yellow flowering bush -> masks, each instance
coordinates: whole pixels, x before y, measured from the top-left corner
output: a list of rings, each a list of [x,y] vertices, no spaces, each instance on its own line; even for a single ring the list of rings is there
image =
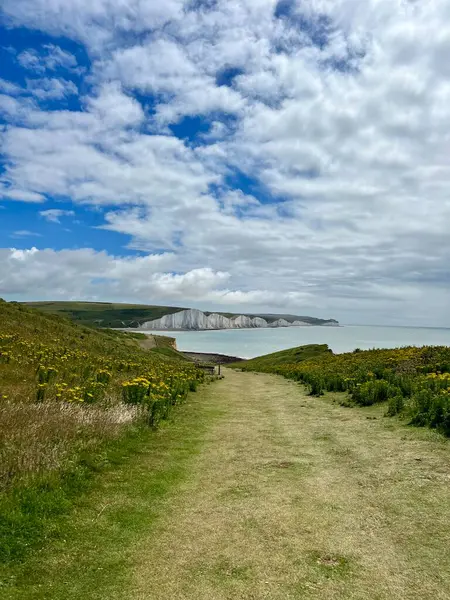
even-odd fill
[[[58,317],[45,315],[20,305],[0,302],[1,317],[0,322],[0,397],[13,397],[20,394],[20,401],[83,403],[117,402],[122,400],[128,404],[142,405],[152,412],[156,402],[165,407],[159,413],[167,414],[169,407],[184,397],[189,389],[195,389],[198,382],[203,380],[203,372],[190,363],[174,359],[140,348],[138,342],[125,334],[84,328]]]
[[[388,415],[403,413],[416,425],[426,425],[440,430],[450,436],[450,347],[429,347],[425,346],[420,348],[416,347],[362,351],[357,350],[351,353],[337,354],[324,353],[314,358],[294,364],[283,364],[266,370],[277,373],[305,384],[312,395],[319,396],[325,392],[347,392],[355,403],[363,406],[388,401]]]

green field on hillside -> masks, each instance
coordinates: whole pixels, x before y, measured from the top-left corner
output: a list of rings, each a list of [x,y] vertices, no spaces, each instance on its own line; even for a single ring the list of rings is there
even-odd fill
[[[92,326],[109,328],[138,327],[144,322],[160,318],[166,315],[185,310],[185,308],[148,305],[86,302],[28,302],[26,305],[48,313],[66,316],[81,324]]]
[[[116,443],[143,428],[153,427],[168,416],[173,406],[182,402],[204,377],[200,370],[170,346],[171,339],[151,338],[138,334],[88,328],[56,315],[52,315],[15,303],[0,302],[0,490],[2,494],[0,502],[0,558],[11,561],[19,557],[47,534],[46,523],[52,515],[70,505],[71,495],[79,493],[83,480],[102,465],[109,444]],[[154,347],[141,347],[150,341]]]

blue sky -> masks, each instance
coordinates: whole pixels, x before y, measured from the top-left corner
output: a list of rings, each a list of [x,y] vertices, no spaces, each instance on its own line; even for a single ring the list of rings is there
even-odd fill
[[[219,0],[213,2],[130,0],[116,4],[106,0],[4,0],[0,14],[0,236],[0,295],[8,299],[84,299],[176,304],[216,310],[293,312],[362,323],[450,325],[447,312],[450,250],[448,227],[450,220],[448,141],[450,118],[448,54],[450,47],[450,1],[438,0],[427,5],[383,0]]]

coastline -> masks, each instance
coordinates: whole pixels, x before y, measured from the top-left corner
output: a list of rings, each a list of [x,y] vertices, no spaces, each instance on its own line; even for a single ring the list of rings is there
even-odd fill
[[[240,362],[248,360],[244,358],[226,355],[218,353],[192,352],[186,351],[180,353],[187,358],[195,362],[202,363],[206,362],[211,363],[218,365],[220,364],[223,365],[232,363],[236,362]]]
[[[249,331],[272,330],[304,329],[319,328],[324,329],[345,327],[341,324],[333,325],[317,325],[295,325],[271,327],[249,327],[219,328],[214,328],[198,329],[192,328],[188,329],[182,328],[172,329],[174,328],[154,329],[132,328],[120,328],[125,331],[131,329],[134,331],[146,334],[155,335],[166,333],[187,332],[196,333],[194,332],[235,331]]]
[[[147,336],[158,335],[176,338],[178,351],[211,354],[218,354],[246,359],[308,344],[327,344],[336,354],[351,352],[356,349],[391,348],[404,346],[443,345],[450,346],[450,329],[370,326],[345,326],[335,327],[309,326],[305,327],[256,328],[240,329],[166,331],[158,330],[134,330]]]

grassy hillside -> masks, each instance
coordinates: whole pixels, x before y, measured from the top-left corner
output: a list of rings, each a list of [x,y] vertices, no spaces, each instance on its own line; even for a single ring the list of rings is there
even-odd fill
[[[106,459],[104,453],[108,445],[143,427],[154,426],[168,415],[173,405],[181,402],[203,377],[202,372],[163,342],[155,341],[155,349],[147,350],[140,347],[141,335],[87,328],[55,315],[49,315],[22,305],[0,301],[0,490],[3,494],[0,503],[0,546],[6,559],[19,556],[45,534],[47,517],[69,505],[70,493],[78,493],[80,481]]]
[[[24,304],[48,313],[66,316],[79,323],[85,325],[106,328],[138,327],[144,322],[160,318],[168,314],[172,314],[186,309],[187,308],[147,305],[124,304],[85,302],[49,302],[29,302]],[[303,321],[312,325],[323,325],[329,323],[338,323],[334,321],[305,316],[266,314],[247,314],[251,317],[259,316],[270,322],[283,318],[290,322],[297,320]],[[221,313],[220,314],[230,318],[242,313]],[[212,313],[208,312],[204,313],[208,315]]]
[[[233,366],[246,371],[262,371],[271,372],[276,368],[285,364],[295,364],[321,355],[325,353],[332,353],[326,344],[316,345],[306,345],[285,350],[265,355],[252,359],[234,364]]]
[[[343,392],[347,394],[346,403],[367,406],[383,402],[387,404],[386,414],[390,416],[399,415],[415,425],[434,428],[450,437],[450,347],[410,347],[394,349],[361,351],[336,355],[329,352],[319,352],[313,357],[307,357],[310,346],[304,346],[304,354],[301,347],[257,358],[235,367],[277,373],[305,384],[312,395],[320,396],[325,392]]]
[[[178,307],[173,307],[145,305],[84,302],[30,302],[25,304],[48,313],[66,316],[81,324],[92,326],[113,328],[130,327],[138,327],[144,322],[162,317],[185,309]]]

